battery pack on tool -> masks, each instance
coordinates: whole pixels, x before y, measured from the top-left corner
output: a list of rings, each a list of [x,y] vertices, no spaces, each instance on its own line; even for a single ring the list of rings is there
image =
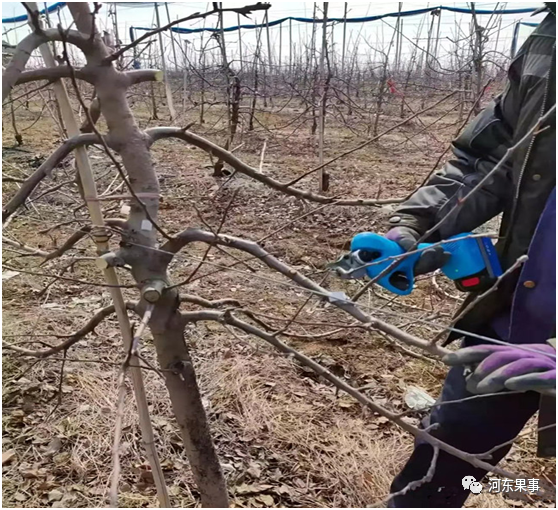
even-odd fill
[[[456,287],[463,292],[484,291],[491,287],[495,281],[502,273],[501,267],[494,247],[489,238],[477,238],[474,240],[478,243],[479,253],[484,258],[485,267],[477,273],[461,278],[455,279]]]
[[[432,244],[426,243],[419,244],[415,253],[410,253],[397,263],[393,269],[386,274],[378,278],[380,274],[393,264],[394,260],[406,252],[395,242],[375,233],[365,232],[356,235],[351,242],[351,252],[364,268],[368,277],[372,279],[377,279],[377,283],[393,293],[404,295],[412,292],[414,281],[414,267],[421,255],[420,251],[429,248]],[[441,244],[444,250],[452,254],[448,261],[441,269],[446,276],[455,281],[459,289],[467,292],[483,290],[489,287],[502,272],[494,246],[489,238],[475,237],[470,233],[463,233],[449,238]]]

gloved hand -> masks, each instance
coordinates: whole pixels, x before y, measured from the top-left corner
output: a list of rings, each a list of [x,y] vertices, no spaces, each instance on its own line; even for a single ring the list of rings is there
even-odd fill
[[[472,365],[473,373],[467,378],[467,390],[473,393],[481,394],[497,392],[505,389],[515,391],[531,391],[556,396],[556,350],[552,345],[542,344],[524,344],[506,346],[490,344],[464,348],[444,356],[443,361],[448,365]],[[531,351],[524,350],[517,347],[525,347]],[[532,352],[536,350],[541,353]]]
[[[430,273],[444,266],[451,256],[451,253],[445,251],[442,246],[436,246],[423,251],[414,268],[414,275]],[[400,226],[402,227],[395,227],[389,230],[385,237],[397,243],[406,251],[410,251],[416,243],[416,241],[420,238],[420,234],[414,230],[408,227]]]

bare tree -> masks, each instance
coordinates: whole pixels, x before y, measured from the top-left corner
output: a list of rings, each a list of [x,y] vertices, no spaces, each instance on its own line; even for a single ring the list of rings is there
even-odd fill
[[[107,46],[95,27],[97,9],[92,14],[87,3],[70,3],[70,9],[77,29],[41,29],[36,5],[28,7],[34,31],[19,43],[3,75],[3,101],[11,94],[15,86],[40,80],[51,81],[62,87],[61,79],[68,79],[88,122],[85,132],[78,134],[77,128],[69,130],[70,137],[34,172],[20,182],[21,186],[4,207],[2,220],[7,221],[22,207],[37,188],[71,152],[75,150],[82,187],[82,200],[89,208],[92,224],[83,227],[59,248],[50,253],[7,239],[12,247],[49,261],[61,257],[89,233],[94,238],[98,250],[97,265],[105,271],[106,284],[85,281],[67,276],[22,269],[30,274],[121,290],[115,268],[128,267],[134,283],[124,286],[137,291],[137,301],[125,303],[120,293],[112,292],[113,304],[97,313],[78,331],[46,349],[34,350],[8,344],[6,348],[23,356],[45,358],[63,352],[93,331],[100,322],[113,313],[119,314],[126,351],[119,379],[119,411],[122,407],[123,384],[128,371],[134,376],[142,335],[147,326],[151,330],[159,363],[203,505],[222,508],[228,505],[226,483],[214,448],[191,357],[184,339],[185,327],[204,321],[213,321],[258,337],[317,373],[332,385],[350,395],[363,405],[385,417],[416,437],[430,443],[436,452],[429,470],[419,485],[432,476],[440,449],[476,466],[510,478],[518,478],[515,474],[490,464],[490,452],[474,455],[462,451],[434,437],[428,429],[420,429],[406,419],[407,414],[397,413],[379,404],[318,363],[284,343],[280,337],[297,336],[291,328],[301,310],[313,296],[343,311],[353,321],[340,327],[373,330],[435,357],[443,356],[449,352],[434,341],[427,341],[363,311],[355,302],[373,284],[374,279],[351,298],[342,293],[330,291],[271,254],[261,244],[221,233],[221,228],[234,202],[234,196],[225,210],[218,229],[185,228],[177,234],[169,234],[161,223],[159,179],[152,162],[150,148],[160,140],[177,139],[199,148],[222,163],[280,193],[325,205],[365,206],[378,207],[401,199],[366,199],[323,196],[294,186],[303,178],[374,142],[379,138],[453,97],[455,90],[382,133],[377,134],[288,182],[281,182],[246,164],[228,150],[236,131],[241,97],[239,80],[230,67],[225,51],[222,20],[220,44],[223,68],[227,73],[227,103],[229,138],[226,149],[184,128],[168,127],[140,129],[129,106],[128,95],[134,86],[160,81],[163,73],[154,69],[124,71],[114,66],[129,50],[183,21],[201,19],[228,11],[243,15],[270,7],[266,3],[234,9],[218,7],[171,22],[142,36],[130,45],[113,48]],[[277,328],[266,322],[258,310],[252,310],[236,300],[211,301],[180,291],[191,281],[211,249],[234,250],[247,255],[250,259],[237,259],[236,265],[252,259],[283,276],[291,284],[310,296],[284,326]],[[126,219],[104,218],[92,173],[85,160],[86,146],[101,146],[123,182],[124,195],[109,193],[107,197],[127,200],[131,203]],[[170,264],[192,243],[205,243],[205,255],[184,281],[175,283],[169,273]],[[64,60],[61,65],[25,71],[30,55],[42,45],[54,41],[62,44]],[[384,55],[383,72],[379,81],[372,75],[373,67],[359,69],[355,45],[353,64],[357,82],[369,79],[371,84],[386,88],[389,50]],[[554,106],[506,154],[483,180],[491,179],[518,147],[555,113]],[[118,475],[118,443],[122,420],[118,412],[114,447],[113,500],[117,497]],[[86,105],[78,82],[84,82],[95,89],[96,104]],[[79,69],[71,62],[69,46],[79,48],[87,64]],[[322,141],[328,86],[328,75],[320,104]],[[127,311],[135,313],[141,320],[135,335],[130,333]],[[324,8],[322,63],[327,62],[326,11]],[[310,84],[311,106],[316,107],[316,77]],[[460,208],[484,183],[480,182],[454,208]],[[307,51],[306,66],[314,70],[315,51]],[[102,114],[108,131],[101,134],[96,123]],[[253,101],[258,91],[257,62],[254,58],[255,87]],[[202,309],[183,311],[180,303],[189,303]],[[443,218],[424,235],[429,236],[443,224]],[[376,131],[382,103],[376,103]],[[393,257],[393,267],[405,255]],[[296,83],[305,83],[305,76]],[[202,78],[202,92],[206,85]]]

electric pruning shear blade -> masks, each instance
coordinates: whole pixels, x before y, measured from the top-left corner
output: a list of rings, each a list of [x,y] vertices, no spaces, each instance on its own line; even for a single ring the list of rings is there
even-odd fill
[[[372,279],[377,279],[377,283],[395,294],[406,295],[412,292],[414,284],[414,267],[421,255],[422,251],[430,247],[431,243],[420,243],[415,250],[406,255],[404,250],[395,242],[375,233],[364,232],[356,235],[351,242],[351,251],[328,266],[344,279],[357,279],[366,276]],[[475,237],[470,233],[464,233],[449,238],[440,245],[451,254],[449,261],[440,269],[449,278],[455,281],[458,288],[463,291],[472,291],[483,290],[493,283],[502,272],[494,246],[488,237]],[[391,270],[379,278],[377,277],[393,264]]]

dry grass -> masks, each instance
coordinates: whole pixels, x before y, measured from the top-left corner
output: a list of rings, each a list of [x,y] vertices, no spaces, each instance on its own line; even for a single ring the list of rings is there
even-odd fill
[[[215,340],[221,345],[229,343],[230,355],[210,365],[203,378],[208,382],[213,411],[224,414],[227,436],[233,441],[237,430],[242,430],[242,442],[262,444],[256,462],[261,470],[261,479],[265,480],[272,475],[285,486],[282,491],[291,491],[287,500],[282,504],[312,506],[365,506],[385,495],[401,458],[409,451],[409,445],[393,427],[361,410],[360,406],[341,396],[336,396],[332,388],[313,380],[300,378],[297,368],[289,361],[263,350],[255,354],[253,347],[235,348],[235,342],[227,342],[225,337],[215,336]],[[243,477],[242,468],[234,473]]]
[[[412,449],[412,438],[315,378],[300,367],[252,339],[235,336],[220,325],[207,323],[187,331],[217,448],[235,506],[359,507],[373,504],[386,496],[392,478]],[[30,361],[9,355],[3,357],[3,450],[14,450],[15,458],[3,467],[3,503],[5,507],[105,506],[110,473],[118,368],[123,358],[116,322],[110,319],[68,353],[69,358],[83,360],[65,364],[61,403],[57,406],[61,361],[46,360],[30,368]],[[196,204],[206,220],[216,226],[234,187],[240,191],[223,231],[256,240],[310,209],[306,205],[238,176],[215,196],[220,184],[211,177],[206,156],[176,141],[155,145],[153,152],[163,190],[162,217],[164,226],[174,232],[200,223],[192,206]],[[445,367],[409,358],[374,334],[351,330],[320,340],[289,340],[292,345],[338,371],[381,403],[403,411],[403,395],[408,385],[418,385],[437,395],[445,373]],[[403,196],[422,180],[443,148],[425,134],[401,151],[402,137],[392,134],[381,142],[331,166],[332,195]],[[78,328],[95,310],[109,303],[108,292],[72,284],[55,284],[44,298],[36,295],[49,279],[22,275],[3,284],[4,335],[24,335],[7,341],[30,341],[31,333],[69,332]],[[387,209],[329,207],[290,226],[265,243],[268,250],[311,277],[318,278],[324,264],[336,258],[352,235],[361,230],[379,230]],[[290,317],[306,297],[303,291],[269,281],[282,279],[254,262],[258,274],[228,272],[205,277],[189,286],[188,291],[210,299],[233,297],[259,312],[279,317]],[[197,494],[161,378],[149,370],[145,374],[157,443],[174,506],[191,507],[197,504]],[[417,320],[437,312],[442,323],[458,304],[437,292],[429,279],[420,282],[412,296],[389,303],[387,294],[369,294],[361,302],[392,322],[422,337],[432,337],[434,328]],[[125,409],[120,504],[126,507],[156,507],[154,485],[143,453],[132,394],[128,390]],[[285,182],[316,164],[314,139],[305,132],[279,132],[269,141],[264,171]],[[11,222],[8,233],[28,244],[48,249],[69,236],[75,224],[41,236],[36,230],[67,218],[67,197],[57,195]],[[507,465],[508,469],[554,476],[553,465],[534,458],[533,437],[521,441]],[[49,153],[55,143],[47,120],[39,122],[24,140],[34,152]],[[312,300],[298,318],[303,321],[341,322],[343,313]],[[343,125],[328,128],[328,152],[331,157],[359,142]],[[256,166],[264,139],[269,133],[242,134],[244,145],[237,155]],[[177,281],[189,273],[205,247],[192,247],[172,264],[172,278]],[[469,498],[468,507],[509,507],[514,505],[502,497],[486,494]],[[100,282],[97,268],[80,263],[72,277]],[[30,156],[8,152],[4,159],[28,172]],[[436,125],[438,138],[449,140],[455,127],[448,118]],[[359,284],[332,279],[325,283],[332,288],[354,292]],[[230,264],[233,260],[213,250],[207,260],[213,264]],[[92,151],[97,176],[107,171],[106,160]],[[280,124],[296,112],[286,110],[279,116],[268,114],[268,122]],[[148,336],[143,348],[146,357],[156,363]],[[4,198],[16,191],[13,183],[3,186]],[[324,330],[297,326],[297,332],[309,334]],[[9,125],[2,131],[6,145],[12,136]],[[85,240],[82,253],[93,255],[92,245]],[[300,185],[314,190],[313,178],[306,178]],[[139,109],[140,122],[146,126],[148,113]],[[439,279],[440,286],[454,294],[451,284]],[[218,111],[208,113],[208,124],[217,119]],[[216,270],[215,266],[205,266],[201,275]],[[387,116],[386,123],[398,121]]]

